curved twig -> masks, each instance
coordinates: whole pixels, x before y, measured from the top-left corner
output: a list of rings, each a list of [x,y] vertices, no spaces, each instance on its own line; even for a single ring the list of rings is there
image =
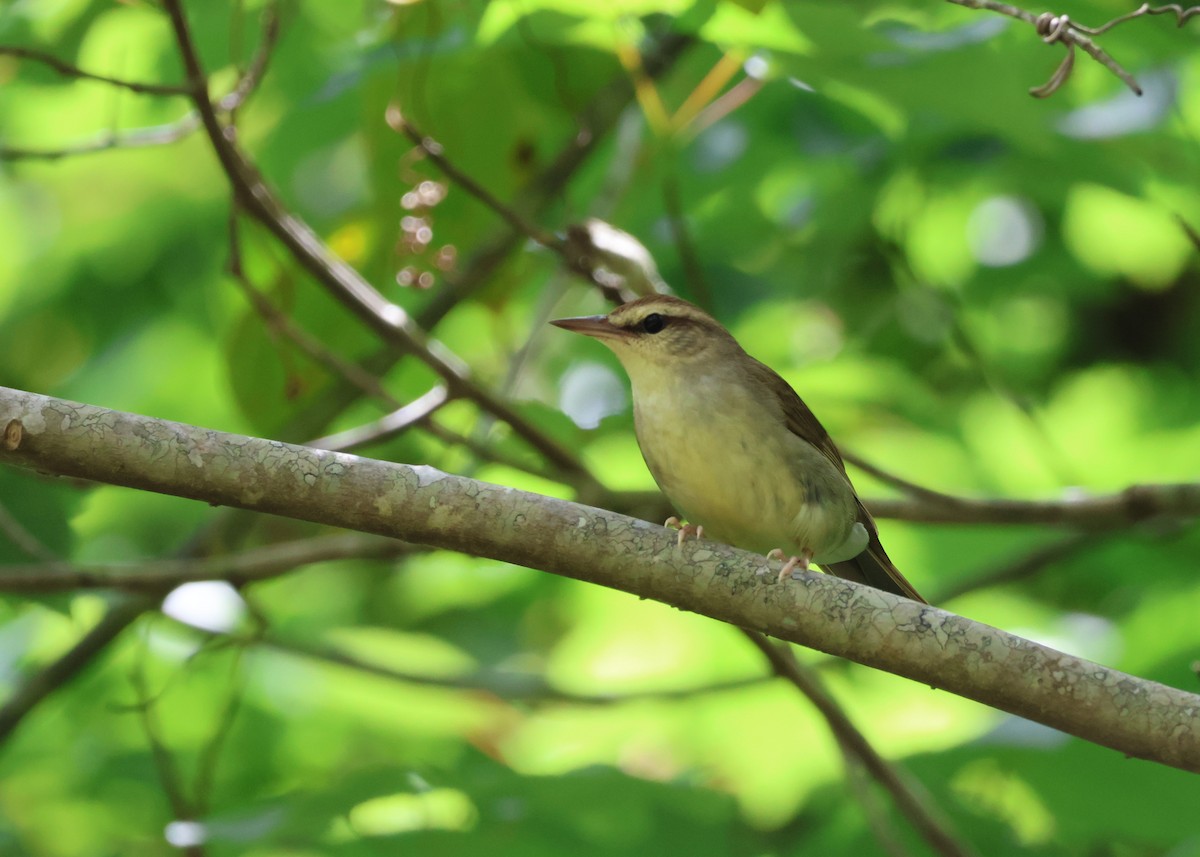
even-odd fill
[[[742,628],[742,632],[765,655],[776,675],[792,683],[813,705],[825,720],[843,752],[862,764],[868,773],[888,791],[896,805],[936,853],[949,857],[965,857],[975,852],[961,841],[949,822],[919,785],[878,753],[829,693],[815,673],[801,664],[786,645],[774,643],[758,632]]]
[[[1179,27],[1200,10],[1200,6],[1184,10],[1176,4],[1151,8],[1148,3],[1131,13],[1121,16],[1095,28],[1085,26],[1070,20],[1069,16],[1046,13],[1038,15],[997,0],[946,0],[952,3],[969,8],[990,10],[1032,25],[1047,44],[1061,43],[1068,53],[1047,83],[1029,90],[1034,97],[1045,98],[1056,92],[1069,77],[1073,68],[1075,47],[1079,47],[1120,79],[1132,91],[1139,96],[1144,93],[1137,80],[1088,36],[1099,35],[1122,23],[1144,15],[1176,14]]]
[[[85,80],[95,81],[124,89],[140,94],[164,96],[187,96],[190,90],[186,85],[149,83],[134,81],[88,72],[47,52],[15,46],[0,46],[0,54],[33,61],[46,66],[64,76]]]

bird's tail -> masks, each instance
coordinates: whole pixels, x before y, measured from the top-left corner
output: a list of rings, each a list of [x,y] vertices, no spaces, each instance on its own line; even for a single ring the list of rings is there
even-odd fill
[[[881,544],[872,518],[860,502],[859,509],[859,521],[865,525],[869,535],[868,545],[861,553],[851,559],[821,566],[826,572],[923,603],[928,603],[905,578],[891,561]]]
[[[826,572],[923,603],[928,603],[912,586],[893,564],[876,539],[863,552],[851,559],[822,566]]]

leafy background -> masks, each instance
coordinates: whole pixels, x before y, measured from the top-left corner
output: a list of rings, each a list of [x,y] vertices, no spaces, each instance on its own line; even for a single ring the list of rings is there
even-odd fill
[[[701,301],[804,395],[842,446],[920,485],[980,497],[1052,497],[1195,479],[1200,466],[1198,250],[1180,222],[1200,226],[1200,66],[1195,27],[1176,29],[1170,16],[1131,21],[1099,39],[1146,88],[1140,100],[1086,56],[1052,99],[1030,98],[1063,55],[1022,23],[942,3],[528,0],[287,3],[267,76],[238,118],[239,138],[286,202],[391,299],[424,318],[503,228],[493,212],[444,177],[383,120],[394,103],[502,201],[515,201],[576,135],[589,104],[623,109],[577,172],[532,213],[548,229],[598,215],[639,237],[677,293]],[[164,751],[204,822],[205,854],[672,854],[922,853],[924,847],[878,789],[845,766],[821,719],[730,627],[626,596],[503,564],[435,551],[395,561],[325,562],[237,592],[221,583],[184,586],[104,648],[79,678],[48,696],[0,746],[0,854],[164,855],[196,831],[177,824],[152,746]],[[379,407],[353,398],[328,422],[313,417],[346,386],[265,326],[228,275],[230,193],[206,140],[196,133],[174,144],[4,163],[0,184],[0,382],[23,389],[233,431],[299,441],[375,419]],[[1133,760],[885,674],[804,653],[877,748],[916,777],[966,841],[987,854],[1200,855],[1200,785],[1191,775]],[[920,591],[949,609],[1145,677],[1194,690],[1200,637],[1196,528],[1177,521],[1078,536],[1046,527],[881,523],[888,550]],[[434,335],[547,430],[571,445],[611,489],[653,489],[635,446],[623,378],[607,352],[544,325],[546,318],[604,310],[600,294],[566,275],[555,255],[518,240],[496,270],[438,320]],[[153,560],[196,548],[217,555],[313,532],[293,522],[251,519],[180,500],[1,471],[0,495],[11,516],[59,555],[77,563]],[[183,80],[166,17],[150,3],[14,2],[0,8],[0,43],[47,50],[88,70],[137,80]],[[188,104],[63,77],[35,62],[0,55],[0,143],[11,149],[54,149],[179,119]],[[65,652],[126,595],[102,590],[0,599],[0,687],[9,693]],[[563,496],[574,495],[503,427],[456,401],[438,419],[493,451],[484,457],[417,430],[363,452]],[[672,32],[693,40],[655,88],[670,117],[720,62],[747,63],[762,85],[745,104],[706,127],[665,128],[643,101],[616,95],[631,54]],[[288,315],[347,358],[367,359],[379,343],[308,280],[260,228],[242,226],[245,269]],[[261,2],[190,2],[188,13],[216,92],[227,91],[259,41]],[[385,371],[386,389],[405,402],[428,389],[433,376],[409,359]],[[1061,3],[1073,19],[1096,23],[1130,10],[1122,2]],[[1060,540],[1066,547],[1010,582],[999,575]],[[15,543],[0,538],[0,560],[29,561]],[[887,486],[855,472],[864,495],[885,496]]]

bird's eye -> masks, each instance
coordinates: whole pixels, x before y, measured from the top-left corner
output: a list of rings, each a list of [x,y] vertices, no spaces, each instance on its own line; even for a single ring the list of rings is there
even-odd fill
[[[655,334],[663,330],[666,324],[666,320],[659,313],[652,313],[645,318],[642,322],[642,327],[645,332],[651,334]]]

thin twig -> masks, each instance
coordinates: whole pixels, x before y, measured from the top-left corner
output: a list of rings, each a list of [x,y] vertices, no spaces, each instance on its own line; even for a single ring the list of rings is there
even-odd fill
[[[1063,525],[1095,530],[1135,525],[1157,517],[1193,518],[1200,516],[1200,483],[1132,485],[1115,494],[1087,496],[1074,489],[1069,497],[1059,500],[1023,500],[999,498],[970,498],[941,492],[913,482],[881,468],[857,455],[843,450],[842,455],[845,461],[908,495],[913,500],[875,499],[863,502],[878,517],[933,523],[963,523]]]
[[[726,51],[696,86],[670,118],[670,124],[673,132],[677,133],[686,127],[699,116],[701,112],[717,99],[720,92],[739,70],[743,68],[745,57],[740,50]]]
[[[335,376],[339,377],[393,409],[400,409],[406,406],[385,389],[377,376],[366,371],[353,362],[341,357],[323,344],[320,340],[276,307],[272,301],[250,282],[237,259],[238,255],[235,248],[231,258],[230,273],[255,311],[269,327],[292,343],[312,360]],[[236,248],[237,241],[231,241],[231,246]],[[449,399],[443,395],[443,403]]]
[[[6,55],[29,60],[45,65],[62,75],[78,79],[94,81],[125,89],[140,94],[167,96],[186,96],[190,93],[187,86],[182,85],[147,83],[127,80],[85,71],[47,52],[14,46],[0,46],[0,55]]]
[[[1120,79],[1131,91],[1140,96],[1144,92],[1133,76],[1128,72],[1089,37],[1102,34],[1122,23],[1146,15],[1175,14],[1179,28],[1192,16],[1200,13],[1200,6],[1193,6],[1185,10],[1177,3],[1152,8],[1147,2],[1134,11],[1114,19],[1098,27],[1090,27],[1071,21],[1068,16],[1045,13],[1038,15],[997,0],[947,0],[954,4],[974,9],[985,9],[1005,15],[1032,25],[1047,44],[1062,43],[1066,49],[1066,55],[1047,83],[1031,89],[1030,93],[1036,97],[1045,98],[1056,92],[1069,77],[1073,69],[1074,48],[1078,46]]]
[[[578,120],[585,131],[572,136],[556,156],[518,193],[514,208],[538,213],[561,198],[562,190],[615,122],[630,95],[623,79],[599,91]],[[459,274],[444,280],[444,286],[417,316],[417,327],[431,330],[460,302],[476,292],[521,244],[524,236],[505,225],[489,238],[480,241]],[[323,431],[333,416],[343,410],[358,397],[360,391],[347,385],[330,388],[293,419],[283,437],[306,438]],[[661,41],[648,62],[658,73],[670,66],[690,41],[687,37],[671,36]],[[377,376],[385,374],[406,351],[392,343],[386,344],[361,362],[362,366]],[[543,475],[549,471],[532,469],[526,464],[508,459],[490,447],[483,451],[466,438],[467,447],[484,459],[493,460]],[[462,443],[461,436],[440,427],[435,419],[421,427],[445,442]],[[599,483],[591,482],[583,486],[592,502],[601,503],[605,493]]]
[[[0,531],[19,549],[30,557],[45,563],[57,563],[62,561],[60,557],[25,527],[9,510],[6,505],[0,502]]]
[[[548,167],[527,185],[510,207],[514,210],[536,213],[561,197],[563,188],[619,120],[636,94],[627,76],[621,76],[596,93],[574,124],[582,130],[572,136]],[[458,302],[469,297],[488,281],[489,273],[528,236],[518,231],[512,231],[505,235],[498,235],[475,254],[474,261],[458,278],[446,278],[445,286],[418,315],[419,324],[425,330],[433,329]],[[653,40],[649,49],[641,58],[644,71],[651,81],[667,73],[695,41],[691,36],[668,32]],[[606,292],[606,298],[615,301],[619,296]]]
[[[442,428],[432,418],[437,411],[452,400],[446,385],[438,384],[411,402],[402,403],[386,390],[375,373],[334,353],[309,332],[280,310],[250,282],[244,272],[235,217],[230,218],[230,274],[243,289],[254,308],[271,329],[288,339],[312,359],[333,374],[392,410],[377,420],[339,433],[310,440],[310,446],[339,451],[348,451],[393,438],[411,428],[417,427],[445,442],[466,447],[482,460],[493,460],[553,481],[558,476],[507,456],[485,445]]]
[[[1194,6],[1184,10],[1180,4],[1170,4],[1152,8],[1149,3],[1144,3],[1138,9],[1112,20],[1097,28],[1087,27],[1073,22],[1072,26],[1077,29],[1082,30],[1092,35],[1099,35],[1116,26],[1138,17],[1149,15],[1175,14],[1177,18],[1177,26],[1182,28],[1193,15],[1200,14],[1200,6]]]
[[[540,245],[551,248],[559,244],[559,239],[527,219],[513,208],[503,203],[479,183],[446,157],[442,145],[416,128],[408,118],[404,116],[397,105],[393,104],[387,108],[385,119],[392,129],[403,134],[448,178],[471,196],[480,201],[503,219],[516,231],[528,236]]]
[[[841,746],[858,760],[876,781],[888,791],[900,810],[935,852],[946,857],[965,857],[974,853],[970,847],[959,840],[947,820],[917,782],[882,757],[866,739],[824,687],[816,675],[802,666],[786,645],[774,643],[757,631],[741,629],[751,642],[765,655],[777,675],[789,681],[807,697],[825,720]]]
[[[0,160],[12,161],[21,160],[45,160],[50,161],[120,149],[127,149],[167,145],[180,141],[196,131],[200,126],[199,117],[194,113],[190,113],[171,123],[121,132],[112,130],[99,133],[91,139],[81,140],[69,145],[50,149],[36,149],[20,147],[0,147]]]
[[[363,424],[347,430],[312,440],[309,445],[320,448],[338,451],[351,451],[389,440],[414,427],[431,428],[430,417],[450,400],[445,385],[438,384],[412,401],[397,408],[372,422]],[[476,446],[475,452],[489,452],[485,448]]]
[[[201,127],[199,112],[192,110],[175,121],[161,125],[123,131],[111,130],[99,133],[91,139],[82,140],[67,146],[50,149],[40,149],[0,146],[0,160],[56,160],[114,150],[169,145],[183,140]],[[279,36],[279,20],[273,3],[264,13],[264,27],[262,40],[246,72],[240,76],[233,90],[216,101],[216,109],[223,113],[231,113],[243,106],[261,81]],[[188,96],[188,90],[179,87],[178,94]]]
[[[402,308],[387,300],[352,267],[334,255],[307,224],[287,210],[233,141],[208,100],[207,83],[180,0],[166,0],[164,5],[168,13],[191,88],[191,94],[213,148],[242,208],[263,224],[288,248],[294,258],[325,288],[386,341],[414,355],[441,376],[452,396],[470,399],[508,425],[519,436],[559,468],[581,480],[595,480],[574,454],[509,405],[473,382],[466,369],[440,345],[427,339]]]
[[[1032,577],[1050,565],[1064,561],[1108,540],[1112,536],[1105,532],[1092,531],[1071,534],[1053,542],[1033,549],[1014,560],[1008,561],[965,580],[958,581],[939,589],[933,597],[935,603],[944,604],[960,596],[986,588],[1015,582]]]
[[[865,767],[842,742],[836,741],[842,756],[848,788],[861,809],[867,826],[883,853],[889,857],[911,857],[912,853],[901,839],[895,825],[891,822],[888,800],[874,787],[875,781]]]
[[[6,740],[36,706],[72,679],[146,610],[152,608],[157,601],[155,597],[137,596],[118,603],[111,607],[95,626],[65,653],[23,680],[0,708],[0,743]]]
[[[1103,529],[1132,526],[1157,517],[1191,519],[1200,517],[1200,483],[1134,485],[1116,493],[1090,496],[1078,494],[1057,500],[1021,500],[997,498],[973,498],[944,496],[941,500],[928,497],[912,500],[877,499],[864,502],[873,514],[886,518],[929,523],[974,523],[1020,525],[1066,526],[1084,529]]]
[[[161,592],[186,582],[213,580],[225,580],[237,585],[279,576],[300,567],[328,561],[351,559],[395,559],[424,549],[395,540],[359,534],[344,534],[277,543],[233,554],[193,559],[151,560],[139,563],[75,565],[64,567],[63,563],[0,566],[0,591],[19,592],[50,592],[97,588],[106,588]]]
[[[130,679],[138,696],[132,707],[138,714],[162,788],[167,797],[175,821],[196,821],[198,816],[189,798],[185,795],[181,777],[174,758],[163,740],[160,727],[154,714],[155,701],[147,691],[144,658],[132,671]],[[201,844],[192,843],[181,846],[181,851],[189,857],[203,857],[204,850]]]
[[[230,685],[222,711],[218,717],[211,736],[199,753],[193,787],[195,810],[199,817],[206,815],[211,805],[214,782],[221,753],[234,727],[241,706],[243,695],[243,679],[242,667],[244,649],[239,647],[234,652],[230,678]]]
[[[747,76],[709,104],[689,123],[684,132],[688,138],[694,137],[733,112],[746,103],[763,88],[765,81],[763,77],[755,76]]]
[[[281,30],[276,0],[272,0],[262,12],[262,34],[259,45],[249,64],[241,74],[233,90],[217,101],[217,109],[224,112],[232,113],[241,108],[253,93],[264,78],[278,41]]]
[[[962,498],[925,487],[884,469],[854,453],[841,449],[841,455],[845,462],[852,465],[886,484],[898,489],[906,495],[938,505],[957,505],[962,502]]]
[[[662,191],[664,207],[675,244],[676,250],[684,270],[686,279],[698,304],[711,312],[713,308],[713,293],[710,287],[688,226],[685,206],[683,205],[677,175],[670,170],[664,178]]]
[[[621,303],[638,295],[651,293],[656,289],[645,284],[645,269],[635,264],[632,269],[636,280],[630,284],[631,295],[622,294],[620,287],[604,276],[603,265],[596,257],[604,249],[591,242],[581,245],[579,237],[594,238],[593,232],[585,227],[570,226],[563,237],[548,232],[526,218],[513,207],[502,202],[448,158],[439,142],[425,134],[403,115],[396,105],[388,107],[387,120],[391,127],[409,138],[423,155],[436,165],[451,181],[494,212],[515,230],[540,246],[557,254],[571,271],[597,288],[614,303]],[[622,275],[630,259],[619,255],[616,260],[621,269],[618,273]],[[620,231],[604,224],[611,233]]]
[[[671,121],[665,106],[654,83],[654,78],[647,68],[643,57],[636,46],[624,39],[617,39],[615,54],[626,71],[632,84],[633,90],[647,123],[657,137],[666,137],[671,132]]]
[[[1200,232],[1188,221],[1181,215],[1176,214],[1176,218],[1181,227],[1188,239],[1199,252],[1200,250]]]
[[[284,654],[327,663],[395,681],[445,689],[485,693],[508,701],[541,702],[560,702],[592,706],[606,706],[646,700],[673,700],[738,690],[770,681],[773,676],[754,676],[724,681],[698,687],[603,694],[574,693],[556,688],[541,675],[494,669],[484,669],[462,676],[438,676],[396,669],[363,659],[328,645],[284,639],[269,635],[230,638],[202,629],[186,626],[192,631],[211,639],[230,639],[241,644],[275,650]]]
[[[313,335],[281,311],[247,279],[242,269],[236,231],[231,229],[231,250],[230,273],[268,326],[292,342],[313,360],[333,374],[393,410],[374,421],[339,433],[310,440],[307,445],[339,451],[347,451],[387,440],[415,427],[445,442],[465,447],[482,460],[492,460],[552,481],[561,477],[505,455],[485,445],[443,428],[431,418],[452,399],[445,384],[438,384],[411,402],[402,403],[384,388],[377,375],[331,351]],[[576,484],[569,476],[566,481]]]

